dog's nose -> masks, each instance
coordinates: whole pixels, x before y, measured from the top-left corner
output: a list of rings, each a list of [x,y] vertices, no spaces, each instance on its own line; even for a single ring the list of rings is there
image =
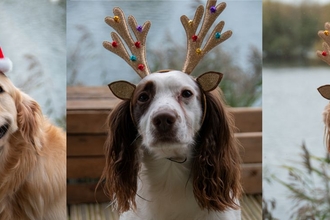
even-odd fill
[[[168,111],[162,110],[164,111],[157,112],[154,116],[152,122],[154,126],[158,129],[158,131],[166,132],[172,129],[174,124],[176,120],[176,114],[172,111]]]

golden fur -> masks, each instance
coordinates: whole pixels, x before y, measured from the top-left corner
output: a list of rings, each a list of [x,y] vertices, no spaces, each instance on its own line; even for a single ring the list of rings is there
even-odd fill
[[[8,131],[0,140],[0,220],[62,220],[66,219],[66,136],[62,130],[52,125],[42,114],[40,107],[35,101],[15,87],[5,75],[0,72],[0,127],[5,124],[9,125]]]

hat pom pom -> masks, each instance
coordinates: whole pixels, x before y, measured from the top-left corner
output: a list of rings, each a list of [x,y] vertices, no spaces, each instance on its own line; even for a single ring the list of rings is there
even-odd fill
[[[12,62],[9,58],[5,57],[5,58],[0,59],[0,72],[7,73],[5,72],[11,71],[13,64],[12,66]]]

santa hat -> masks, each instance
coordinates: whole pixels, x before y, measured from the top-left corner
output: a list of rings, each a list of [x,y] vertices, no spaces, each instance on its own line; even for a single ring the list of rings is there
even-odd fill
[[[2,51],[2,49],[0,46],[0,72],[6,73],[7,72],[11,70],[12,68],[12,63],[10,59],[6,57],[4,57],[4,55]]]

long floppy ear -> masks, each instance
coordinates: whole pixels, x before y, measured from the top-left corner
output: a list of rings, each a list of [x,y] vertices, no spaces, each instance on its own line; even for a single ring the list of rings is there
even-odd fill
[[[237,198],[239,198],[242,190],[240,182],[240,157],[238,147],[234,138],[233,128],[234,126],[232,117],[229,114],[221,98],[219,90],[215,90],[205,94],[206,98],[206,106],[207,104],[205,119],[199,133],[195,158],[193,162],[193,184],[194,194],[201,208],[209,210],[219,211],[223,211],[229,208],[238,209]]]
[[[38,103],[31,98],[27,95],[19,91],[18,96],[16,100],[17,116],[17,120],[18,126],[23,138],[34,146],[39,150],[42,145],[42,141],[43,137],[42,132],[42,121],[43,117],[41,109]]]
[[[116,209],[120,213],[127,211],[131,208],[136,208],[135,197],[137,190],[137,178],[139,167],[138,151],[137,146],[134,142],[137,136],[137,131],[131,118],[130,109],[130,100],[123,101],[110,113],[108,120],[109,131],[105,147],[106,164],[101,178],[100,183],[104,181],[104,189],[107,196],[117,205]]]

